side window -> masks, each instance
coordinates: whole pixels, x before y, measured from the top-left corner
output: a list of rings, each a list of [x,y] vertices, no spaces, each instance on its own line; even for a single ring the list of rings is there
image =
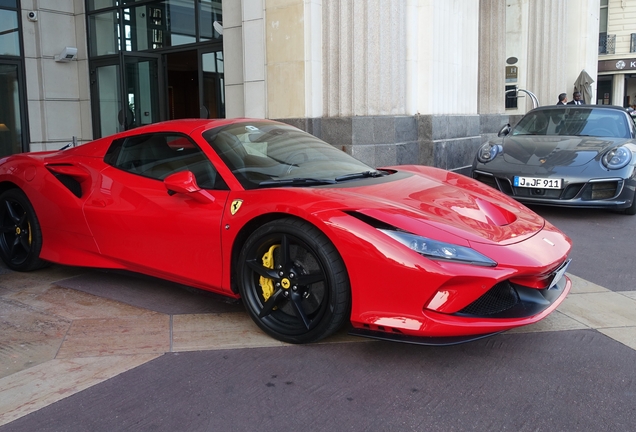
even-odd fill
[[[228,189],[226,184],[221,178],[212,164],[198,147],[186,136],[174,134],[151,134],[120,139],[113,142],[104,159],[106,163],[116,168],[132,173],[155,179],[162,180],[169,175],[184,170],[190,170],[194,175],[199,187],[206,189]]]

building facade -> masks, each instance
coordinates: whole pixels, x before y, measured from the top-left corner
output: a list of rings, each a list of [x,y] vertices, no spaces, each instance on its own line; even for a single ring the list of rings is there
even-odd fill
[[[584,70],[597,79],[599,20],[603,8],[598,0],[210,0],[0,0],[0,156],[22,151],[55,150],[71,142],[81,144],[95,138],[157,121],[189,117],[248,117],[278,119],[303,128],[373,166],[416,163],[460,170],[469,166],[477,147],[510,120],[532,108],[527,91],[536,95],[541,104],[553,104],[560,92],[572,93],[575,79]]]
[[[598,49],[599,56],[598,61],[598,79],[596,103],[635,107],[636,103],[636,0],[600,0],[599,44]]]

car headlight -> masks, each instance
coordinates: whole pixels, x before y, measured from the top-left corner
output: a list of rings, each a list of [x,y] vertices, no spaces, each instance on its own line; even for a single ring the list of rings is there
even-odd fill
[[[619,146],[610,150],[604,154],[602,158],[602,162],[605,167],[609,169],[614,170],[620,169],[626,166],[631,160],[632,156],[631,151],[627,148],[623,146]]]
[[[478,161],[482,163],[486,163],[494,159],[499,153],[502,149],[500,145],[488,143],[484,143],[478,150],[477,157]]]
[[[498,264],[489,258],[470,248],[434,240],[424,237],[400,231],[382,229],[378,229],[382,232],[401,243],[412,250],[431,259],[438,260],[453,261],[468,264],[493,267]]]

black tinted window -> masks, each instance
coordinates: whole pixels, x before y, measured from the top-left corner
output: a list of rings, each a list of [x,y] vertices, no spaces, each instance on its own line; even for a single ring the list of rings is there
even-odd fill
[[[184,170],[189,170],[194,174],[199,187],[206,189],[227,189],[226,185],[220,177],[211,163],[200,149],[187,137],[174,134],[151,134],[120,139],[113,142],[106,155],[105,162],[115,167],[129,172],[158,180],[162,180],[169,175]]]
[[[628,123],[628,117],[621,111],[612,109],[555,107],[551,109],[534,111],[526,114],[514,128],[512,135],[551,135],[586,136],[620,138],[631,138],[631,130]]]
[[[374,169],[355,159],[343,151],[305,132],[291,126],[279,123],[254,121],[237,123],[209,130],[203,133],[204,137],[240,182],[244,188],[249,189],[260,187],[261,183],[289,179],[333,180],[341,176],[373,170]]]

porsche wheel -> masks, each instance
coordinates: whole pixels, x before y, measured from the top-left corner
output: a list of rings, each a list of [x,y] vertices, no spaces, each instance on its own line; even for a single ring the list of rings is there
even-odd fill
[[[294,219],[282,219],[265,224],[254,232],[247,240],[240,254],[238,266],[238,277],[239,289],[248,313],[258,326],[272,337],[288,343],[304,343],[315,342],[336,332],[349,319],[350,285],[345,266],[337,250],[324,234],[314,226],[303,221]]]
[[[42,236],[39,223],[34,210],[26,195],[18,189],[10,189],[0,195],[0,256],[9,268],[18,271],[30,271],[49,265],[46,261],[41,260],[39,256],[42,244]]]

